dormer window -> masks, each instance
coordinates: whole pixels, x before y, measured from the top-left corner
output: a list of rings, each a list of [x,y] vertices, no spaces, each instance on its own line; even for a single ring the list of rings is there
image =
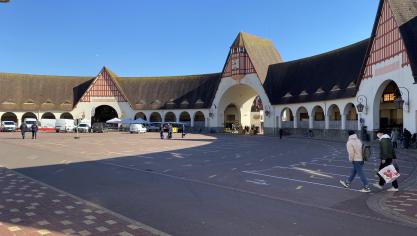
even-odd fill
[[[315,92],[315,94],[321,94],[326,92],[321,88],[320,88],[316,90],[318,91]]]
[[[26,101],[25,104],[34,104],[34,100],[30,99]]]
[[[309,94],[305,91],[307,90],[303,90],[299,95],[300,96],[305,96]]]
[[[336,92],[340,90],[341,90],[339,86],[337,85],[333,86],[333,88],[331,90],[331,92]]]
[[[355,82],[351,82],[351,84],[350,82],[347,88],[349,89],[356,88],[356,86]]]
[[[291,93],[287,92],[289,93],[287,93],[283,96],[284,98],[288,98],[292,97]]]

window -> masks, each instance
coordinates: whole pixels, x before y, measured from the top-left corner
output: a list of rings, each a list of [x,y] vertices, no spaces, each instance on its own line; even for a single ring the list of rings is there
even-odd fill
[[[384,94],[383,97],[383,101],[386,102],[390,102],[394,101],[395,97],[395,94],[393,93],[387,93],[389,94]]]

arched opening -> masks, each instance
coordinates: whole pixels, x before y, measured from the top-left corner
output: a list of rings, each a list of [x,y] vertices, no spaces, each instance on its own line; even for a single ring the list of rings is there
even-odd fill
[[[378,101],[375,101],[374,106],[377,117],[379,117],[379,128],[383,130],[388,131],[396,128],[402,131],[403,127],[403,107],[397,107],[394,101],[396,98],[400,98],[404,100],[409,99],[405,97],[403,99],[400,91],[397,84],[393,81],[389,81],[381,86],[382,93],[377,97]]]
[[[18,123],[18,119],[16,115],[14,113],[10,112],[8,112],[4,113],[1,117],[1,121],[12,121],[16,123],[16,124]]]
[[[44,113],[41,117],[41,119],[55,119],[55,115],[54,114],[50,112],[48,112]]]
[[[250,122],[252,127],[259,130],[260,133],[263,133],[264,117],[263,104],[261,99],[260,96],[257,96],[254,100],[251,107],[251,120]]]
[[[249,133],[250,129],[255,133],[261,133],[263,124],[263,109],[264,104],[256,90],[250,86],[245,84],[238,84],[229,88],[224,92],[219,101],[218,106],[214,111],[217,116],[218,127],[223,127],[223,132],[244,133]]]
[[[92,123],[104,123],[109,120],[118,117],[118,113],[117,112],[113,107],[106,105],[102,105],[95,108],[94,116],[92,118]]]
[[[37,117],[34,113],[30,112],[27,112],[23,114],[22,118],[22,122],[27,118],[32,118],[37,119]]]
[[[320,106],[315,106],[313,109],[312,113],[313,115],[313,128],[316,129],[324,129],[325,127],[325,117],[323,108]]]
[[[161,122],[162,120],[160,113],[156,112],[153,112],[150,116],[150,122]]]
[[[294,128],[294,118],[292,110],[289,108],[284,108],[282,112],[281,113],[281,127],[284,128]]]
[[[184,112],[181,113],[179,118],[179,122],[184,123],[186,127],[190,127],[191,125],[191,118],[189,113],[184,111]]]
[[[73,117],[71,113],[67,112],[64,113],[63,112],[60,116],[60,119],[73,119]]]
[[[224,112],[224,124],[225,132],[229,132],[236,131],[241,128],[240,117],[240,113],[238,109],[235,104],[231,104],[227,106]]]
[[[203,112],[199,111],[197,111],[194,116],[194,127],[196,130],[203,131],[201,130],[205,128],[205,116]]]
[[[334,104],[330,106],[328,111],[329,121],[329,129],[341,129],[341,115],[339,107],[336,105]]]
[[[174,113],[173,112],[169,112],[165,114],[165,118],[164,121],[167,122],[176,122],[176,117]]]
[[[346,105],[344,111],[344,115],[346,116],[345,129],[348,130],[359,130],[358,127],[358,114],[355,105],[352,103],[350,103]]]
[[[135,120],[140,118],[144,120],[148,120],[147,119],[146,115],[142,112],[137,112],[139,113],[136,113],[134,118]]]
[[[297,127],[300,128],[309,128],[309,115],[307,109],[304,107],[299,107],[297,111]]]

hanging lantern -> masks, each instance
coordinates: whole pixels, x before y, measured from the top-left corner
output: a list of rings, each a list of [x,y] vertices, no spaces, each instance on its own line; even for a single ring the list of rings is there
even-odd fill
[[[362,113],[364,109],[364,105],[361,103],[360,102],[357,106],[358,112]]]

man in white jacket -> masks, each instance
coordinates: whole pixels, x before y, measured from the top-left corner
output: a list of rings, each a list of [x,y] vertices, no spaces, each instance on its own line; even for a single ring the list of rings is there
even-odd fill
[[[362,154],[362,144],[358,137],[357,136],[354,131],[350,131],[348,132],[349,136],[347,143],[347,148],[349,159],[349,161],[353,164],[353,168],[350,176],[346,181],[340,180],[340,182],[345,188],[349,188],[351,183],[357,174],[358,174],[363,184],[363,188],[359,191],[364,192],[369,192],[371,191],[368,184],[368,180],[363,171],[364,162]]]

